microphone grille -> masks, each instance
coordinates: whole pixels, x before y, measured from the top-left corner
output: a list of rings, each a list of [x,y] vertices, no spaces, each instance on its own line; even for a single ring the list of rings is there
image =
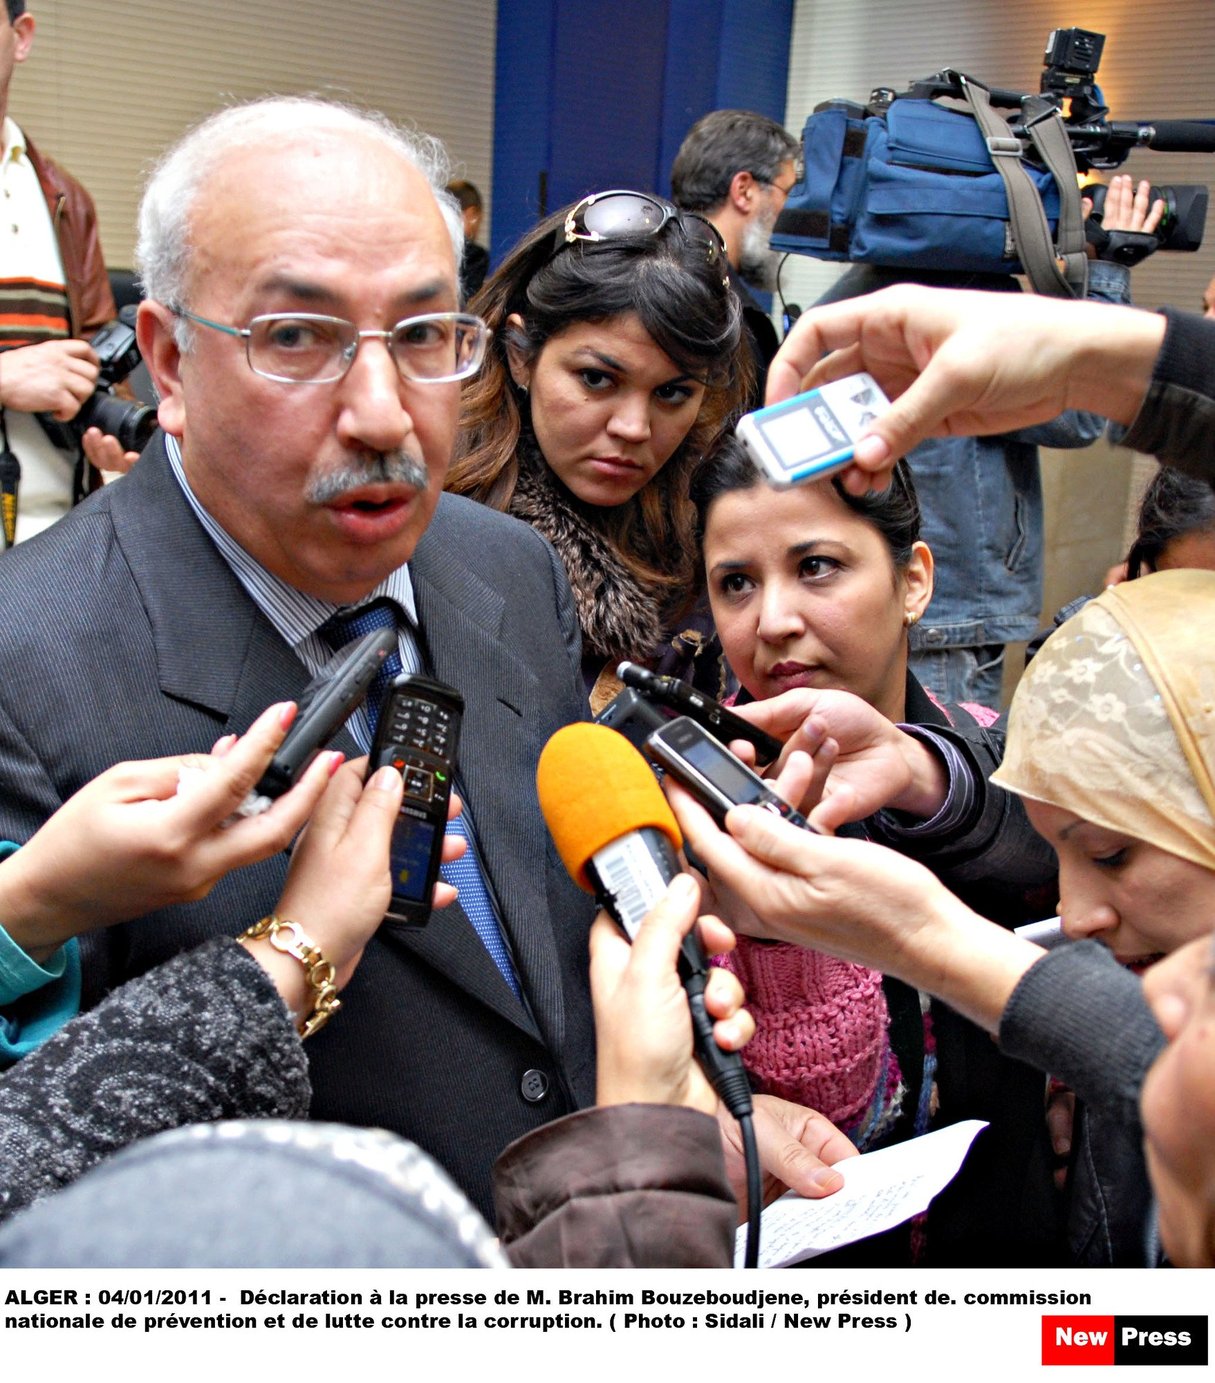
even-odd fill
[[[542,813],[561,859],[574,881],[589,893],[594,891],[585,867],[599,849],[629,832],[649,827],[660,829],[676,850],[682,846],[682,833],[648,763],[624,736],[606,726],[577,722],[554,733],[540,755],[537,771],[537,789]]]

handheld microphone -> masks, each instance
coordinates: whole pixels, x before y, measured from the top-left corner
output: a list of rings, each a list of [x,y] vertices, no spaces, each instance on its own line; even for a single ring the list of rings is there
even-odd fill
[[[623,735],[604,726],[579,722],[562,728],[549,740],[539,758],[536,780],[541,810],[564,866],[578,885],[595,896],[631,940],[648,910],[658,901],[679,869],[676,851],[683,843],[679,826],[647,763]],[[710,965],[694,930],[683,939],[678,970],[689,999],[697,1058],[711,1084],[736,1119],[751,1113],[751,1091],[740,1055],[722,1050],[713,1036],[713,1022],[703,1003]]]

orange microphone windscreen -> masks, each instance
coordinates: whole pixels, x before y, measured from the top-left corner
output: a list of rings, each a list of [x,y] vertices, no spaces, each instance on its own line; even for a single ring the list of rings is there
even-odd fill
[[[682,845],[681,832],[672,811],[647,762],[623,735],[605,726],[576,722],[557,731],[543,748],[537,768],[537,787],[541,811],[566,869],[577,884],[590,893],[595,891],[586,871],[587,864],[602,847],[627,834],[650,826],[662,832],[677,851]]]

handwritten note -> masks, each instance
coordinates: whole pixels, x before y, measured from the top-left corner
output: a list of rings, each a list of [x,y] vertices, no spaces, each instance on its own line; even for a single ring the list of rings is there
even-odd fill
[[[777,1267],[806,1259],[895,1227],[926,1209],[929,1203],[956,1175],[977,1134],[988,1124],[972,1119],[856,1158],[846,1158],[835,1165],[846,1183],[838,1192],[822,1199],[804,1199],[791,1192],[767,1208],[762,1215],[759,1267]],[[737,1232],[735,1266],[742,1266],[746,1234],[745,1226]]]

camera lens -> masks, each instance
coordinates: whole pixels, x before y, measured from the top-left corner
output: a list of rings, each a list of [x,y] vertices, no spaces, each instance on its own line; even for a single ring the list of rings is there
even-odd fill
[[[106,390],[97,390],[81,408],[74,422],[80,433],[93,426],[116,438],[126,451],[142,451],[157,426],[156,411],[141,404],[115,398]]]

